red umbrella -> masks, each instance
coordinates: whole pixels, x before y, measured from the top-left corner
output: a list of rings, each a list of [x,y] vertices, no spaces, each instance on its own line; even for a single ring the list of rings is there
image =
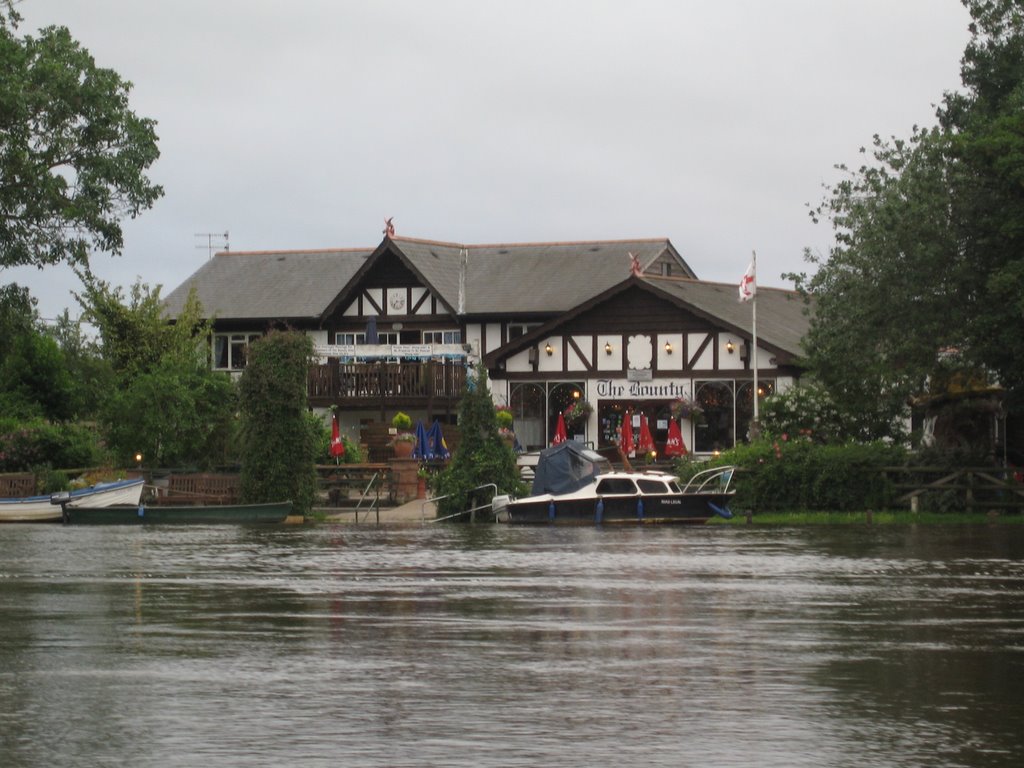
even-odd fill
[[[563,415],[560,413],[558,416],[555,433],[552,441],[552,445],[557,445],[567,440],[567,431]]]
[[[631,414],[627,411],[624,417],[621,429],[620,446],[624,455],[628,457],[635,449],[631,420],[632,418]]]
[[[671,457],[677,457],[686,455],[688,451],[682,438],[678,421],[672,418],[669,423],[668,435],[665,448],[665,455]]]
[[[641,414],[641,425],[639,438],[637,448],[640,453],[645,455],[654,451],[655,449],[653,438],[650,432],[646,414]]]
[[[332,419],[332,433],[330,447],[330,455],[338,459],[344,454],[345,450],[344,445],[341,439],[338,420],[335,413]]]

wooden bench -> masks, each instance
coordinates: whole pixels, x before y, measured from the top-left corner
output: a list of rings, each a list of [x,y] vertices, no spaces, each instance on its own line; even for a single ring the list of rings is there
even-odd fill
[[[166,492],[156,498],[158,504],[178,505],[237,504],[240,493],[240,476],[235,474],[193,473],[191,474],[173,474],[169,476]]]
[[[0,474],[0,498],[19,498],[36,495],[36,480],[33,473],[10,473],[8,474]]]

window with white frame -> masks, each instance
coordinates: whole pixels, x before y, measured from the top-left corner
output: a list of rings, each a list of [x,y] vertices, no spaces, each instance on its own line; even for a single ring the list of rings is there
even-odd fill
[[[260,338],[262,334],[258,333],[234,333],[230,334],[213,334],[213,368],[219,370],[240,370],[245,368],[248,345],[253,341]]]
[[[422,334],[422,343],[429,344],[460,344],[462,340],[461,330],[445,330],[443,331],[424,331]]]
[[[335,332],[335,345],[346,345],[353,346],[359,344],[363,344],[365,341],[365,332]]]

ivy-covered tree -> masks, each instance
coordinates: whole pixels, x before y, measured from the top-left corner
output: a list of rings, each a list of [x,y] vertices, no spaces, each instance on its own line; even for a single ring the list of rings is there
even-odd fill
[[[20,36],[17,27],[20,19],[9,2],[0,2],[0,155],[0,266],[68,264],[87,266],[90,250],[119,254],[123,246],[122,217],[134,217],[151,206],[163,193],[144,173],[159,156],[154,121],[136,116],[127,103],[131,85],[112,70],[97,66],[92,56],[62,27],[48,27],[35,36]]]
[[[439,496],[447,496],[439,504],[438,514],[443,517],[462,511],[482,499],[471,499],[471,491],[490,483],[497,484],[497,493],[519,495],[524,491],[518,473],[514,453],[499,436],[497,419],[489,388],[486,368],[481,363],[469,377],[459,405],[458,420],[460,439],[448,467],[437,475],[434,482],[434,492]]]
[[[307,418],[306,380],[308,368],[313,358],[312,340],[306,335],[292,331],[273,331],[251,345],[239,386],[241,422],[242,497],[245,502],[270,502],[291,499],[297,513],[305,513],[312,507],[317,487],[315,463],[318,443],[316,430]]]
[[[897,411],[941,372],[953,353],[970,367],[991,371],[1009,394],[1008,404],[1019,408],[1024,400],[1024,246],[1024,6],[1021,0],[963,0],[972,17],[971,39],[963,58],[961,91],[946,94],[937,112],[938,126],[914,130],[909,139],[875,139],[870,161],[855,171],[844,168],[845,178],[828,189],[824,201],[811,211],[813,217],[831,219],[837,243],[826,256],[806,255],[818,269],[813,276],[795,275],[798,286],[816,295],[815,312],[806,343],[808,361],[836,405],[851,414],[881,414]]]

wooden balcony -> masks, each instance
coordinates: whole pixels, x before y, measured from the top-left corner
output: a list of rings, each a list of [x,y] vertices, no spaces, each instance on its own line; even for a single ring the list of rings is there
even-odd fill
[[[352,363],[331,359],[325,364],[311,366],[308,373],[308,400],[312,407],[329,407],[333,405],[348,409],[383,408],[390,410],[405,408],[424,408],[429,411],[454,410],[460,400],[466,380],[465,362],[457,360],[432,360],[405,362],[391,362],[381,361]]]

